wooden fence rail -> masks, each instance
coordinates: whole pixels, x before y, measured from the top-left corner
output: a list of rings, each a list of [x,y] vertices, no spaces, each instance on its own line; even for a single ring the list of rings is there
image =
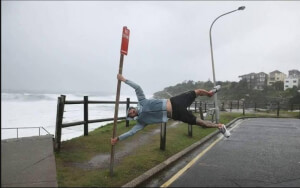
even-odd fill
[[[89,120],[88,115],[88,108],[89,104],[115,104],[115,101],[102,101],[88,100],[88,96],[84,96],[84,100],[74,100],[70,101],[66,100],[66,96],[65,95],[61,95],[58,99],[57,104],[56,126],[55,135],[55,142],[54,147],[55,145],[55,151],[59,152],[61,143],[62,128],[70,127],[73,126],[84,125],[84,136],[88,136],[88,127],[89,123],[96,123],[109,121],[113,121],[115,119],[113,118],[109,118],[97,119]],[[72,105],[75,104],[83,104],[83,110],[84,108],[83,117],[83,121],[80,121],[68,123],[63,123],[63,121],[64,109],[65,105]],[[136,104],[139,102],[131,102],[129,97],[126,101],[120,101],[120,104],[126,104],[126,112],[131,104]],[[124,120],[127,118],[125,117],[119,117],[118,120]],[[129,127],[129,121],[126,121],[126,127]]]

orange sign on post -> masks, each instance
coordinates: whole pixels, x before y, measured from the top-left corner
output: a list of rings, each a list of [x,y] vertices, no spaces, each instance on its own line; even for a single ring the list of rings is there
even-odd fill
[[[126,55],[127,55],[128,51],[129,38],[130,30],[126,28],[128,27],[124,26],[123,29],[122,37],[121,50],[121,54]]]

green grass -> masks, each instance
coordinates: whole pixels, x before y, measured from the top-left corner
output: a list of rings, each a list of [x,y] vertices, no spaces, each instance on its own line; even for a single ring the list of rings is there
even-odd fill
[[[181,123],[177,127],[173,128],[167,126],[167,131],[166,150],[164,151],[160,150],[160,134],[157,134],[150,138],[148,142],[135,150],[129,155],[123,158],[120,163],[116,164],[114,167],[114,176],[110,177],[108,168],[104,169],[88,170],[76,167],[71,163],[81,163],[89,161],[94,156],[101,153],[104,154],[110,154],[111,145],[110,144],[110,140],[112,133],[112,124],[99,128],[89,133],[89,136],[83,136],[62,142],[60,152],[55,154],[56,159],[57,177],[59,187],[80,187],[84,186],[95,187],[117,187],[121,186],[175,154],[201,139],[217,129],[211,128],[204,128],[196,126],[193,126],[193,137],[188,137],[188,128],[187,124]],[[125,143],[138,138],[144,134],[160,127],[160,123],[156,125],[150,125],[133,136],[124,141],[118,143],[115,148],[116,152],[126,146]],[[227,123],[235,118],[243,116],[241,113],[232,113],[222,112],[220,118],[220,122]],[[118,123],[117,134],[119,135],[131,129],[135,122],[130,122],[129,128],[125,127],[125,121]],[[281,112],[281,115],[287,117],[299,117],[299,112]],[[244,116],[269,117],[271,113],[256,113],[254,114],[247,114]],[[275,114],[271,114],[272,117],[276,117],[276,111]],[[169,121],[168,125],[173,122]]]

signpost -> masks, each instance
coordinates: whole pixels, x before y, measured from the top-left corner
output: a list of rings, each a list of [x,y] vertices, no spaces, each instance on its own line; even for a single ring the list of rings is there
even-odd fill
[[[124,55],[127,55],[128,51],[129,38],[130,30],[125,26],[123,27],[122,38],[120,55],[119,74],[122,74],[123,64]],[[115,138],[116,136],[116,132],[118,116],[119,102],[120,96],[121,82],[119,79],[117,85],[117,90],[115,108],[114,118],[113,133],[112,138]],[[114,145],[112,145],[111,148],[110,168],[110,173],[111,177],[113,175],[114,159]]]

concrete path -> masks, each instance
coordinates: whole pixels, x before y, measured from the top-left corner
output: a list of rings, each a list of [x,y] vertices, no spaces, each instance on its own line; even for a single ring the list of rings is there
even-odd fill
[[[1,187],[57,187],[56,172],[56,167],[55,158],[53,150],[53,135],[45,135],[47,136],[30,137],[15,139],[1,140]]]
[[[167,186],[174,187],[300,187],[300,120],[296,119],[284,119],[268,118],[264,119],[260,118],[258,119],[249,119],[242,122],[239,126],[235,127],[232,131],[231,137],[227,139],[223,138],[217,142],[188,169],[177,177]]]

